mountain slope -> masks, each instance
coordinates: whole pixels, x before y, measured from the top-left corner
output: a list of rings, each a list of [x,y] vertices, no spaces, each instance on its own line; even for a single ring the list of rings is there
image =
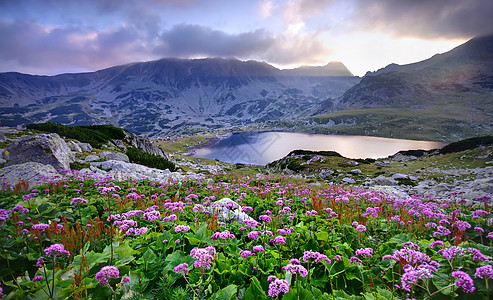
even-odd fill
[[[393,126],[392,120],[383,120],[383,115],[401,115],[406,114],[405,123],[420,125],[414,128],[436,128],[435,134],[430,136],[435,139],[454,140],[460,138],[466,138],[468,133],[478,135],[491,133],[493,129],[493,36],[487,36],[474,38],[446,53],[436,55],[429,59],[412,64],[400,66],[395,64],[390,65],[373,73],[368,73],[358,84],[346,91],[337,104],[339,123],[347,122],[349,118],[360,126],[364,127],[372,134],[376,134],[386,127]],[[315,119],[320,123],[327,123],[331,118],[330,114],[323,114]],[[423,119],[430,120],[437,124],[423,123]],[[332,117],[332,124],[337,124]],[[345,118],[339,118],[345,113]]]
[[[231,59],[210,58],[193,60],[169,59],[118,66],[90,73],[64,74],[53,76],[37,76],[15,73],[0,73],[0,120],[2,125],[15,126],[35,122],[55,122],[67,125],[78,125],[108,123],[119,126],[140,134],[160,134],[164,131],[174,131],[193,127],[214,128],[246,124],[259,121],[298,118],[314,112],[321,102],[330,102],[360,80],[353,76],[330,76],[330,70],[325,67],[325,73],[318,76],[312,76],[317,69],[313,69],[311,74],[293,74],[258,61],[242,61]],[[339,64],[335,71],[340,73],[342,68]]]

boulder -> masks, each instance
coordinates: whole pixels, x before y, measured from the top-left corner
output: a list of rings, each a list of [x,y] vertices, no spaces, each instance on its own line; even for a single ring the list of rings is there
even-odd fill
[[[71,151],[78,153],[82,153],[82,149],[81,148],[78,144],[73,141],[69,141],[68,143],[67,141],[67,145]]]
[[[89,143],[85,143],[79,142],[77,144],[83,152],[90,152],[94,149],[93,148]]]
[[[218,218],[224,221],[231,222],[236,222],[234,221],[241,222],[247,220],[256,221],[244,212],[240,212],[242,207],[237,203],[229,198],[223,198],[213,203],[212,202],[209,208],[213,214],[217,214]]]
[[[356,174],[362,174],[362,171],[359,169],[354,169],[350,171],[350,173],[358,175]]]
[[[115,140],[113,141],[116,146],[124,151],[128,150],[127,149],[127,148],[123,142],[122,140]]]
[[[332,176],[335,172],[332,170],[326,169],[322,169],[319,174],[319,177],[322,179],[329,178],[327,177],[332,177]]]
[[[158,156],[165,157],[166,157],[165,154],[162,149],[155,145],[146,137],[141,137],[127,131],[125,131],[125,140],[132,146],[146,153]]]
[[[33,188],[35,186],[41,181],[46,181],[46,179],[55,178],[60,176],[57,172],[53,166],[39,163],[35,162],[28,162],[9,166],[0,169],[0,181],[2,189],[10,189],[23,180],[29,183],[29,188]]]
[[[398,184],[398,183],[395,179],[387,177],[383,175],[379,175],[379,176],[370,180],[369,185],[372,186],[376,186],[374,185],[381,186],[397,186]]]
[[[104,158],[107,160],[116,160],[126,162],[130,162],[129,158],[126,154],[118,152],[115,152],[105,151],[100,154],[100,157]]]
[[[85,162],[91,162],[96,161],[100,159],[100,157],[96,155],[94,155],[90,154],[92,155],[87,155],[84,159]]]
[[[50,165],[57,169],[70,169],[70,162],[74,162],[75,157],[65,141],[56,133],[51,133],[49,134],[43,134],[32,136],[26,136],[8,145],[3,154],[3,158],[7,160],[6,166],[8,166],[30,162],[37,162],[41,164]]]
[[[353,179],[348,177],[346,177],[342,179],[343,183],[348,184],[354,184],[357,182]]]

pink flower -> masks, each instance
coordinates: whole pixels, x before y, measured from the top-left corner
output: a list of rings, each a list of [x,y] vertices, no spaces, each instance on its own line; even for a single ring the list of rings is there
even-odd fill
[[[182,263],[180,264],[173,269],[174,272],[183,274],[184,275],[188,274],[189,272],[188,268],[188,264],[186,263]]]
[[[119,271],[117,267],[113,266],[105,266],[96,274],[95,278],[101,286],[104,286],[109,285],[109,280],[112,278],[119,278]]]

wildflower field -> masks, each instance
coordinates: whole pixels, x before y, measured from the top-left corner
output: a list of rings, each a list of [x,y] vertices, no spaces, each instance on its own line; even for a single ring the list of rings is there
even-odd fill
[[[424,197],[398,198],[376,191],[353,186],[326,185],[318,186],[283,177],[215,175],[199,181],[155,182],[144,180],[113,181],[109,178],[91,178],[75,172],[57,181],[43,183],[28,191],[19,186],[13,192],[3,192],[0,196],[0,279],[3,299],[334,299],[491,299],[493,292],[493,226],[491,220],[490,196],[486,195],[471,205],[462,200],[460,193],[451,194],[447,201],[438,201]],[[230,221],[240,211],[251,217],[240,221]],[[221,209],[230,210],[226,218],[216,213]],[[223,200],[223,209],[215,202],[225,197],[232,200]]]

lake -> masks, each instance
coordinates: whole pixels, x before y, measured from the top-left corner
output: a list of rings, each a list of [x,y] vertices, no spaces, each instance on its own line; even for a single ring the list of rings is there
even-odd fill
[[[220,161],[231,163],[240,163],[256,165],[265,165],[283,157],[293,150],[299,149],[317,151],[334,151],[348,158],[384,158],[394,154],[402,150],[429,150],[443,147],[446,143],[427,141],[422,141],[375,137],[313,134],[286,132],[245,132],[241,133],[236,133],[225,139],[220,140],[218,143],[203,148],[195,149],[194,157],[203,158],[216,159]]]

